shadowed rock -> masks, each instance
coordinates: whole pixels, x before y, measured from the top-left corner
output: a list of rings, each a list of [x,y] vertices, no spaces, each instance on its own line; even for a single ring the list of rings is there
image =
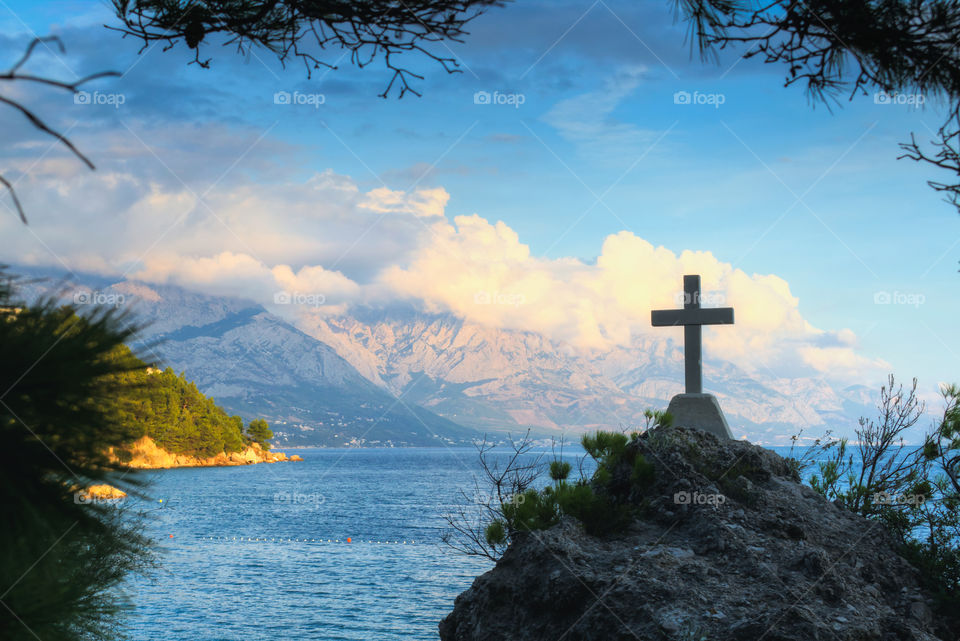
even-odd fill
[[[895,544],[880,525],[838,507],[800,483],[794,468],[777,454],[746,442],[722,439],[701,430],[662,427],[643,436],[636,446],[655,467],[656,479],[651,487],[629,489],[621,499],[637,506],[640,515],[626,532],[605,539],[586,535],[578,524],[568,517],[549,530],[519,534],[494,568],[476,579],[471,588],[457,598],[453,611],[439,624],[441,641],[533,641],[633,639],[646,640],[692,639],[758,641],[872,640],[885,641],[932,640],[947,637],[930,614],[930,596],[921,589],[917,571],[896,552]]]

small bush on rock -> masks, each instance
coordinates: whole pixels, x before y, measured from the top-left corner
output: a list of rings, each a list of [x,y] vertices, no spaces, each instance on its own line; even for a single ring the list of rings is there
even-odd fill
[[[924,416],[924,405],[916,396],[917,380],[908,391],[896,385],[893,375],[881,390],[878,421],[861,418],[852,443],[846,439],[829,439],[815,444],[807,454],[796,463],[800,471],[814,459],[820,459],[816,472],[808,480],[814,490],[841,506],[884,524],[900,543],[902,555],[920,570],[927,588],[937,596],[940,615],[953,620],[952,627],[960,625],[960,513],[960,387],[948,385],[941,390],[945,405],[943,416],[926,436],[922,448],[906,446],[903,436]]]
[[[546,466],[531,450],[533,445],[528,433],[522,441],[510,443],[513,450],[504,466],[494,458],[493,446],[484,441],[478,448],[486,486],[475,481],[476,492],[473,499],[462,491],[456,508],[445,517],[449,527],[442,539],[450,546],[462,552],[497,559],[516,534],[548,529],[565,517],[575,518],[590,535],[601,536],[622,530],[629,524],[637,509],[635,498],[655,482],[655,467],[641,453],[640,434],[599,431],[582,436],[581,446],[597,466],[589,478],[579,465],[579,478],[571,479],[573,465],[558,456]],[[672,419],[667,412],[647,410],[645,429],[669,425]],[[535,485],[545,469],[551,481],[539,490]],[[472,514],[468,504],[476,502],[476,497],[486,497],[479,506],[479,513]]]

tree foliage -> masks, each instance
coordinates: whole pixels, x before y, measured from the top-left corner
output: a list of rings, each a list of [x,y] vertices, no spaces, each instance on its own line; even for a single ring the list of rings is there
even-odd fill
[[[144,368],[143,362],[119,348],[137,331],[128,318],[110,308],[81,316],[77,310],[45,300],[30,306],[15,301],[11,279],[0,271],[0,497],[6,514],[0,531],[0,582],[3,586],[0,639],[114,639],[124,605],[115,590],[130,571],[143,569],[152,561],[141,518],[118,507],[78,501],[76,489],[104,481],[135,494],[141,485],[105,455],[109,448],[119,446],[135,436],[135,430],[112,411],[112,400],[127,391],[125,377]]]
[[[462,41],[467,23],[492,6],[503,4],[500,0],[114,0],[116,12],[122,23],[121,32],[141,39],[145,48],[158,41],[165,43],[167,50],[179,42],[194,50],[194,62],[206,68],[211,60],[201,58],[200,48],[216,35],[222,36],[224,45],[234,45],[242,54],[258,46],[277,56],[280,61],[298,60],[303,63],[309,76],[312,70],[322,67],[335,68],[335,64],[322,60],[320,51],[330,48],[349,52],[351,63],[362,68],[380,58],[393,75],[382,95],[386,97],[396,84],[401,98],[407,91],[420,95],[410,84],[410,78],[424,78],[397,60],[402,53],[415,53],[437,62],[448,72],[458,72],[458,62],[445,43]],[[440,45],[446,52],[437,53],[430,45]]]
[[[224,46],[234,46],[242,55],[257,47],[270,51],[283,65],[292,60],[303,62],[308,78],[313,70],[323,67],[336,70],[336,62],[326,62],[320,52],[331,48],[349,53],[352,65],[362,68],[380,59],[392,74],[381,96],[386,98],[396,86],[400,97],[409,92],[420,95],[410,82],[424,77],[398,60],[402,53],[433,60],[449,73],[460,72],[459,64],[446,43],[462,42],[469,22],[491,7],[501,5],[508,0],[241,0],[112,0],[120,25],[106,27],[143,41],[142,53],[156,42],[163,42],[165,52],[181,41],[195,53],[192,62],[208,68],[211,59],[200,59],[200,47],[219,35]],[[96,79],[121,74],[107,70],[69,81],[23,71],[38,47],[64,52],[64,45],[57,36],[36,37],[6,72],[0,72],[0,85],[6,83],[11,89],[0,94],[0,102],[15,109],[34,127],[63,145],[92,170],[95,164],[76,147],[66,135],[53,127],[20,99],[19,85],[43,85],[78,94],[83,86]],[[8,191],[15,209],[24,224],[28,222],[13,183],[6,175],[0,173],[0,185]]]
[[[496,444],[486,439],[476,444],[477,452],[483,477],[474,477],[472,494],[463,489],[459,490],[450,511],[443,515],[448,527],[442,534],[443,542],[455,550],[468,555],[481,556],[495,561],[500,557],[509,543],[506,520],[503,516],[503,506],[523,500],[527,491],[532,488],[543,471],[542,454],[533,451],[534,444],[529,429],[520,440],[509,438],[509,450],[504,453],[496,452]]]
[[[119,420],[132,428],[136,438],[146,435],[153,439],[158,446],[170,452],[208,457],[221,453],[238,451],[244,448],[243,423],[239,416],[230,416],[210,398],[201,393],[193,382],[186,379],[183,373],[177,375],[171,368],[161,371],[154,369],[143,368],[122,374],[126,392],[113,403]],[[129,349],[122,345],[118,350],[129,355]]]
[[[38,47],[49,49],[55,46],[60,53],[65,53],[64,45],[57,36],[35,37],[26,48],[23,53],[6,72],[0,74],[0,85],[5,85],[9,89],[0,94],[0,103],[7,105],[19,113],[36,129],[55,140],[65,147],[90,169],[95,169],[93,162],[77,148],[65,134],[50,125],[21,99],[22,88],[31,85],[48,86],[78,95],[83,86],[94,80],[105,77],[120,76],[117,72],[107,71],[95,73],[73,80],[65,80],[24,71],[24,67],[30,60]],[[0,183],[9,193],[16,212],[23,223],[27,223],[26,216],[13,184],[5,175],[0,174]]]
[[[270,429],[268,423],[263,419],[255,419],[250,422],[247,430],[247,434],[253,441],[258,443],[264,447],[269,448],[268,440],[273,438],[273,433]]]
[[[805,461],[818,460],[817,471],[808,481],[815,490],[840,505],[884,524],[900,543],[903,554],[919,568],[928,588],[937,596],[940,613],[949,619],[954,630],[960,625],[960,518],[960,387],[950,386],[943,387],[944,415],[924,437],[922,447],[906,446],[903,436],[923,417],[924,405],[916,396],[917,380],[906,390],[891,377],[882,389],[877,420],[861,419],[852,446],[847,439],[831,439],[813,447],[814,457],[805,457]]]
[[[918,143],[913,133],[908,143],[901,143],[902,157],[929,163],[953,175],[945,181],[928,181],[932,188],[945,193],[949,201],[960,210],[960,50],[957,46],[957,35],[960,31],[960,4],[954,0],[772,0],[763,4],[741,0],[676,0],[703,58],[715,57],[717,50],[732,46],[744,47],[744,57],[760,56],[764,62],[786,66],[785,84],[803,83],[814,101],[829,101],[846,91],[852,96],[880,91],[887,95],[920,94],[927,100],[942,99],[947,107],[947,116],[927,148]]]

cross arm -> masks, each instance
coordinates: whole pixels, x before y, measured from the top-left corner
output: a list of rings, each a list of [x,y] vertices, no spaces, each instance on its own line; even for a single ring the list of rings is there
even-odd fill
[[[651,322],[653,326],[707,325],[724,324],[734,324],[734,308],[702,308],[697,309],[655,310],[651,311]]]

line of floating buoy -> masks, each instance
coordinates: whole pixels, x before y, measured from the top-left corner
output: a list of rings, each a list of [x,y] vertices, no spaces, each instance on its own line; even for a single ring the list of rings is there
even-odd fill
[[[344,540],[339,539],[307,538],[262,537],[254,537],[202,536],[199,540],[212,541],[264,542],[276,542],[321,543],[353,543],[352,537],[348,537]],[[416,544],[416,540],[389,540],[381,541],[367,540],[365,541],[361,539],[359,543],[387,545],[411,545]]]

